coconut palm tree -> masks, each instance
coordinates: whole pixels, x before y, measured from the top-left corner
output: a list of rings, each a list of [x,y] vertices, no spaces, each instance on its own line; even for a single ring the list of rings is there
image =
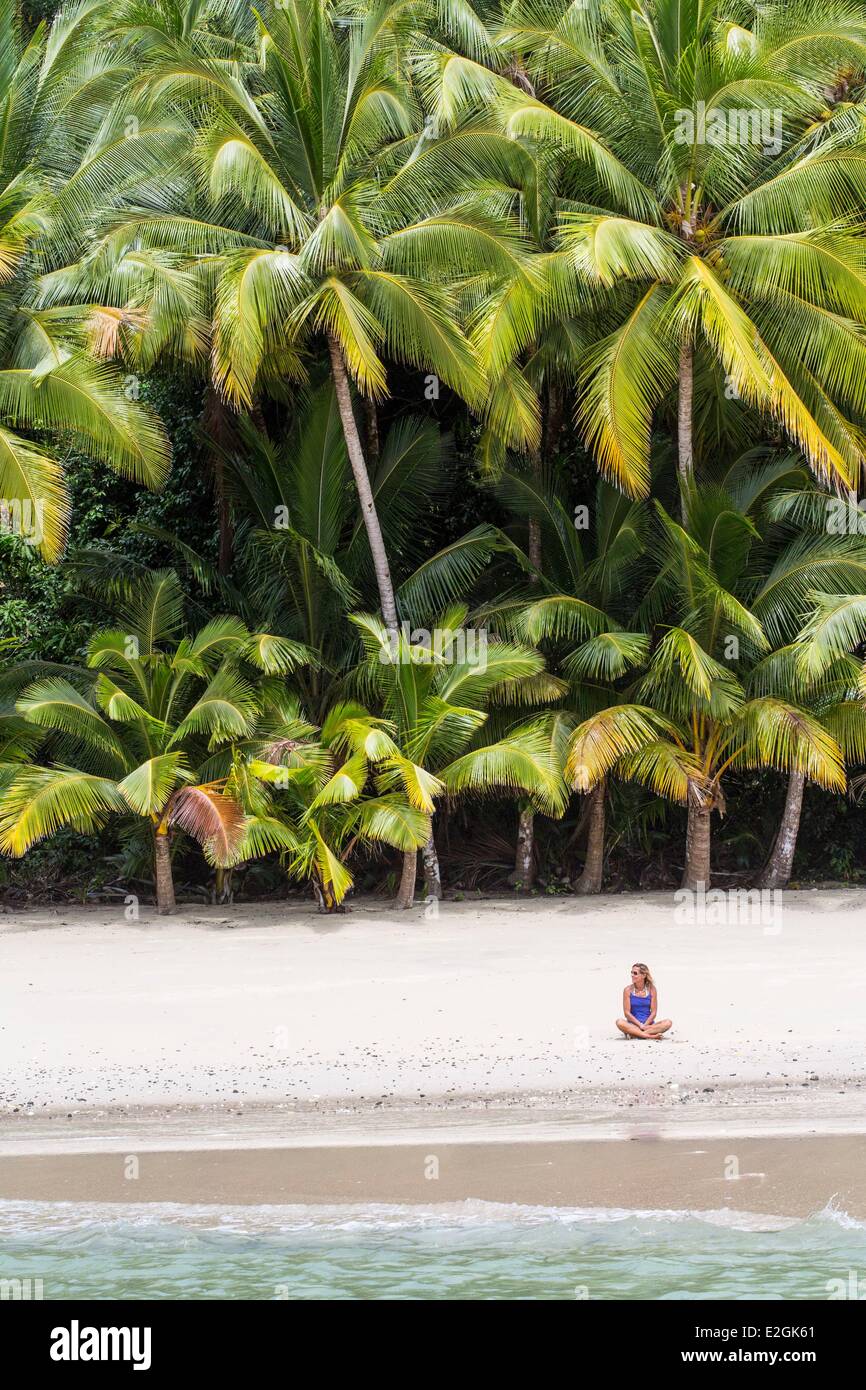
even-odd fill
[[[51,562],[63,552],[71,507],[60,454],[48,448],[44,435],[60,435],[137,482],[158,488],[167,471],[169,451],[165,434],[153,412],[127,389],[121,375],[96,362],[61,322],[45,317],[34,304],[34,276],[67,254],[81,234],[80,216],[94,207],[94,186],[106,178],[106,162],[89,157],[88,143],[97,137],[108,106],[126,74],[116,55],[95,41],[104,5],[91,0],[62,7],[50,27],[42,22],[27,42],[22,37],[15,0],[0,0],[0,108],[3,112],[0,169],[0,526],[19,535]]]
[[[864,561],[863,541],[849,537],[831,542],[834,558],[825,562],[823,579],[838,586],[828,592],[816,588],[807,592],[812,606],[793,643],[773,653],[754,673],[753,685],[770,691],[784,683],[822,724],[841,748],[847,767],[854,768],[866,762],[866,683],[863,672],[863,644],[866,639],[866,598],[862,568]],[[761,887],[783,888],[790,879],[799,831],[805,779],[797,769],[789,777],[781,822],[761,877]],[[810,538],[812,553],[821,547],[820,538]],[[815,554],[800,555],[802,570]],[[859,592],[844,592],[845,580],[849,589],[857,585]],[[810,499],[826,505],[831,498]]]
[[[333,382],[327,381],[312,395],[281,443],[276,445],[248,424],[240,428],[237,446],[224,459],[224,474],[237,524],[237,586],[247,621],[289,634],[320,654],[322,660],[299,675],[306,708],[316,720],[323,718],[334,701],[334,680],[345,666],[356,635],[346,624],[346,613],[376,591],[364,524],[352,502],[352,475]],[[385,542],[399,558],[406,574],[433,540],[432,504],[448,483],[448,443],[433,422],[421,416],[404,415],[382,437],[377,463],[370,470],[370,485]]]
[[[604,862],[607,788],[607,774],[595,780],[587,775],[583,763],[583,744],[576,734],[595,713],[610,715],[611,700],[626,700],[622,691],[645,661],[650,641],[646,634],[622,629],[611,616],[580,599],[556,595],[533,603],[525,613],[526,630],[540,642],[546,639],[567,650],[561,667],[569,682],[561,722],[561,763],[568,788],[586,793],[586,850],[582,872],[573,879],[574,891],[581,896],[601,892]],[[638,711],[634,716],[645,733],[654,737],[661,725],[652,711]],[[622,711],[613,716],[621,722]]]
[[[171,549],[176,564],[205,595],[196,608],[197,622],[223,609],[237,613],[252,630],[266,629],[302,642],[314,657],[293,678],[307,717],[321,722],[339,696],[339,682],[357,657],[357,636],[346,615],[364,599],[375,599],[376,589],[363,523],[354,505],[350,469],[333,384],[327,380],[298,405],[295,418],[278,444],[247,420],[239,422],[235,440],[221,457],[221,468],[236,527],[234,573],[229,580],[202,553],[163,528],[138,528]],[[385,539],[399,559],[397,599],[401,611],[413,614],[421,622],[457,596],[469,594],[497,551],[519,558],[521,554],[498,528],[485,523],[431,554],[443,508],[454,482],[451,440],[424,416],[408,414],[398,417],[382,436],[371,483]],[[102,550],[76,553],[71,560],[77,586],[96,601],[118,574],[135,574],[134,561]]]
[[[332,706],[319,732],[302,718],[298,703],[282,692],[276,700],[277,720],[266,705],[263,719],[252,738],[232,752],[233,766],[226,784],[248,809],[244,832],[236,852],[237,862],[279,851],[289,877],[311,885],[322,913],[339,910],[354,881],[348,862],[353,855],[385,844],[415,857],[428,834],[428,817],[401,792],[385,788],[388,770],[398,765],[401,757],[389,724],[355,703],[342,701]]]
[[[535,521],[545,559],[544,574],[520,593],[514,592],[484,611],[510,631],[543,648],[553,670],[562,675],[567,688],[560,702],[560,728],[569,734],[589,714],[607,706],[627,675],[642,665],[647,646],[646,637],[627,631],[647,566],[643,553],[648,527],[647,507],[599,479],[588,504],[572,508],[568,487],[549,470],[506,467],[493,487],[497,497],[510,514],[524,524],[527,517]],[[602,784],[589,791],[587,811],[587,850],[583,872],[575,881],[576,892],[599,892],[603,860],[606,786]],[[514,877],[532,883],[532,808],[529,802],[521,812]],[[578,658],[575,650],[594,638]]]
[[[466,607],[456,607],[440,617],[433,631],[391,632],[374,616],[357,614],[352,619],[361,634],[366,658],[353,679],[359,690],[369,692],[392,725],[399,753],[388,775],[391,785],[402,788],[412,804],[429,819],[424,854],[425,880],[428,896],[440,897],[442,892],[432,824],[437,799],[444,795],[451,799],[471,793],[484,794],[499,790],[529,794],[549,813],[560,814],[564,804],[564,788],[545,719],[510,719],[500,737],[491,742],[479,742],[492,705],[531,703],[546,691],[549,699],[560,696],[562,684],[545,674],[543,657],[527,646],[494,639],[466,627]],[[396,907],[411,907],[414,897],[418,856],[412,851],[405,853]]]
[[[28,685],[16,702],[17,715],[32,727],[52,732],[44,765],[28,764],[15,771],[5,791],[0,819],[0,849],[16,857],[63,826],[90,833],[115,813],[143,817],[151,826],[158,911],[170,913],[175,904],[171,864],[171,831],[183,830],[200,842],[210,863],[231,864],[244,828],[244,809],[225,789],[225,779],[201,776],[209,751],[244,737],[254,728],[259,709],[255,682],[258,674],[285,674],[308,654],[286,639],[251,633],[239,620],[226,615],[212,620],[192,636],[180,636],[183,625],[183,596],[175,574],[164,570],[133,589],[118,610],[119,626],[97,632],[88,646],[87,667],[97,674],[80,690],[81,681],[53,674]]]
[[[794,773],[838,791],[846,786],[842,752],[836,740],[820,720],[807,709],[774,696],[749,697],[741,683],[682,628],[670,628],[650,661],[648,673],[638,687],[639,702],[610,707],[589,718],[575,730],[569,751],[566,776],[577,786],[589,789],[611,774],[644,783],[660,796],[688,806],[689,818],[682,888],[694,890],[710,884],[711,813],[726,809],[722,780],[730,769],[764,767]]]
[[[472,320],[473,340],[491,383],[479,453],[484,470],[494,481],[501,479],[503,467],[509,467],[504,454],[502,422],[523,397],[523,409],[537,408],[541,429],[529,438],[526,455],[510,459],[512,478],[525,462],[534,481],[526,496],[544,492],[553,480],[568,397],[587,338],[587,325],[578,321],[569,305],[562,320],[545,314],[542,330],[528,344],[515,334],[505,353],[498,329],[517,297],[533,301],[530,318],[540,321],[545,290],[543,275],[536,275],[534,286],[529,276],[499,283],[478,306]],[[531,147],[533,173],[530,186],[537,196],[533,201],[521,194],[515,201],[519,216],[530,228],[539,263],[543,264],[555,232],[557,165],[546,150]],[[529,802],[520,807],[514,873],[509,877],[517,892],[531,889],[534,873],[534,810]],[[542,515],[545,506],[538,498],[538,504],[519,508],[526,526],[526,553],[532,585],[539,586],[544,554]],[[524,72],[520,66],[513,70],[515,82]]]
[[[864,460],[858,421],[866,404],[866,280],[857,221],[840,215],[840,206],[861,206],[866,186],[860,113],[837,80],[841,68],[860,70],[866,27],[862,12],[846,5],[828,12],[822,0],[767,4],[732,17],[721,0],[685,8],[676,0],[648,0],[635,11],[612,1],[591,6],[519,0],[502,8],[494,57],[437,50],[427,55],[425,80],[439,120],[459,120],[472,107],[498,113],[502,128],[517,142],[542,147],[561,163],[556,250],[544,259],[542,295],[518,280],[488,322],[488,362],[508,364],[552,322],[574,317],[594,326],[577,376],[579,426],[603,474],[633,495],[646,495],[650,479],[650,440],[656,414],[676,392],[678,467],[684,484],[692,477],[696,452],[695,421],[706,413],[696,391],[730,395],[764,416],[796,443],[820,477],[848,486]],[[520,54],[520,81],[498,70],[501,53]]]
[[[144,181],[109,225],[108,247],[178,256],[186,267],[203,266],[213,299],[212,374],[217,391],[235,408],[251,408],[263,383],[304,379],[306,350],[318,342],[326,351],[382,606],[389,628],[397,623],[393,580],[352,401],[353,384],[363,398],[378,401],[387,393],[386,357],[425,371],[479,407],[487,392],[483,371],[460,326],[455,279],[481,287],[504,275],[525,274],[521,236],[507,217],[496,226],[474,203],[467,164],[430,160],[424,112],[407,74],[400,5],[381,2],[347,20],[322,0],[282,0],[263,9],[258,46],[236,63],[212,52],[209,44],[167,29],[150,46],[144,83],[129,90],[130,110],[174,103],[195,125],[195,140],[174,167],[172,180]],[[536,426],[531,414],[512,420],[511,439],[517,442]],[[492,136],[500,162],[511,156],[510,141]],[[120,33],[140,35],[140,14],[126,28],[121,14]]]
[[[131,160],[129,150],[149,150],[158,161],[160,175],[188,149],[193,130],[180,119],[172,124],[161,111],[156,118],[124,93],[96,145],[93,162],[110,162],[111,197],[98,203],[77,261],[52,265],[35,283],[32,297],[44,320],[57,322],[98,360],[118,363],[131,384],[161,364],[188,381],[204,381],[202,423],[206,438],[212,442],[210,459],[218,508],[220,573],[228,574],[232,556],[231,520],[221,471],[222,451],[232,437],[233,413],[212,385],[210,364],[213,306],[213,279],[203,261],[190,262],[177,251],[143,246],[135,237],[95,232],[128,188],[154,172],[146,159]],[[234,64],[245,51],[252,56],[255,33],[254,15],[242,0],[156,0],[144,6],[135,0],[111,8],[104,21],[112,31],[110,43],[125,56],[127,82],[137,80],[166,43],[182,42],[217,64]],[[204,212],[200,193],[190,188],[188,214]]]
[[[866,526],[859,525],[860,510],[820,487],[801,470],[790,472],[771,487],[765,504],[762,530],[769,541],[761,557],[750,605],[773,643],[774,651],[753,670],[749,685],[757,693],[790,695],[819,719],[839,744],[848,768],[863,762],[863,721],[866,710],[859,684],[859,668],[853,650],[807,666],[802,659],[803,643],[812,641],[815,605],[838,595],[866,593]],[[804,776],[797,768],[790,773],[781,821],[760,879],[761,887],[783,888],[790,878],[798,834],[805,787]],[[745,481],[740,460],[731,471],[733,490],[746,500],[740,489]],[[777,462],[778,471],[784,471],[784,460]]]
[[[862,664],[853,655],[837,655],[830,661],[820,660],[820,669],[815,671],[814,654],[807,660],[806,653],[812,644],[821,645],[816,608],[794,643],[775,651],[756,666],[749,679],[749,690],[756,694],[792,697],[820,723],[837,744],[849,770],[866,761],[866,705],[861,684]],[[786,887],[790,879],[797,845],[806,781],[805,773],[797,766],[789,773],[782,816],[758,883],[761,888],[777,889]],[[821,594],[820,609],[823,613],[830,596]],[[833,596],[834,604],[839,602],[839,596]]]
[[[659,570],[638,610],[637,620],[654,633],[645,675],[634,686],[635,703],[600,711],[575,730],[568,771],[589,787],[610,771],[649,784],[658,794],[689,805],[684,888],[710,883],[710,821],[713,810],[724,812],[723,776],[733,768],[772,767],[841,791],[845,785],[843,749],[833,732],[832,711],[811,708],[804,682],[791,683],[791,658],[772,646],[797,613],[797,596],[820,576],[831,586],[862,564],[862,547],[851,547],[847,556],[819,536],[808,551],[799,537],[782,547],[762,538],[751,514],[782,480],[799,476],[788,457],[756,468],[754,460],[738,461],[721,486],[684,489],[685,524],[681,525],[656,504],[657,531],[654,547]],[[668,723],[660,735],[652,724],[659,717]],[[835,722],[839,731],[852,717],[847,712]],[[841,743],[853,746],[848,734]]]

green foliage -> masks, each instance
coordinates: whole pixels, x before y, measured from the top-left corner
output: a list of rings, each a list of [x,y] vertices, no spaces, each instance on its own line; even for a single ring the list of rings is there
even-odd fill
[[[840,489],[858,486],[866,454],[866,124],[862,100],[866,21],[857,7],[806,0],[749,7],[647,0],[638,17],[615,0],[422,5],[224,0],[0,1],[0,320],[0,825],[8,892],[141,877],[162,835],[189,879],[208,877],[187,837],[200,840],[220,883],[309,884],[329,911],[356,885],[393,882],[395,858],[438,846],[451,885],[498,887],[513,864],[516,808],[535,811],[541,891],[564,891],[594,786],[607,788],[607,871],[613,884],[671,883],[694,808],[724,812],[716,859],[725,872],[753,877],[778,826],[788,775],[808,781],[795,873],[856,878],[864,853],[859,772],[866,760],[866,527],[834,532],[827,521]],[[486,661],[446,657],[427,629],[484,632]],[[735,138],[706,139],[699,110],[731,117]],[[22,536],[7,516],[39,502],[39,534]]]

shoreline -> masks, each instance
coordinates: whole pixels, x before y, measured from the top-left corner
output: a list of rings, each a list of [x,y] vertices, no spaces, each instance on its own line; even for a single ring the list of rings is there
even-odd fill
[[[4,1117],[0,1123],[0,1201],[112,1206],[177,1204],[182,1207],[380,1205],[423,1207],[472,1202],[545,1208],[655,1210],[755,1214],[771,1219],[803,1219],[831,1208],[855,1220],[866,1221],[866,1107],[840,1109],[827,1091],[773,1104],[769,1088],[731,1089],[725,1102],[706,1102],[690,1112],[679,1100],[663,1106],[591,1111],[504,1103],[480,1107],[468,1098],[463,1107],[289,1112],[265,1104],[239,1110],[216,1106],[158,1107],[36,1117]]]
[[[290,1147],[321,1142],[352,1145],[389,1133],[397,1143],[403,1135],[459,1133],[468,1143],[523,1129],[551,1137],[579,1137],[597,1141],[651,1133],[659,1137],[709,1137],[739,1133],[767,1138],[821,1133],[866,1134],[866,1080],[841,1076],[821,1083],[781,1083],[712,1085],[670,1083],[651,1087],[587,1087],[559,1093],[431,1096],[422,1101],[409,1096],[368,1103],[349,1097],[316,1102],[233,1101],[45,1108],[0,1112],[0,1155],[75,1150],[92,1144],[96,1152],[115,1136],[129,1135],[146,1148],[187,1148],[194,1142],[205,1148],[214,1146],[229,1128],[236,1143],[250,1143],[252,1136],[261,1147]]]
[[[130,1150],[128,1146],[100,1152],[0,1156],[0,1201],[98,1205],[104,1209],[132,1204],[196,1206],[435,1206],[464,1202],[549,1208],[749,1213],[794,1220],[831,1210],[856,1221],[866,1221],[866,1184],[863,1179],[866,1136],[684,1139],[643,1137],[624,1142],[539,1137],[463,1143],[438,1141],[428,1134],[408,1143],[292,1146]]]
[[[299,907],[196,909],[127,923],[121,910],[30,912],[0,920],[0,1200],[73,1203],[295,1204],[499,1202],[533,1206],[766,1212],[780,1218],[802,1218],[834,1204],[856,1220],[866,1219],[866,1017],[858,1005],[866,967],[866,891],[785,893],[779,930],[738,922],[723,927],[682,924],[670,893],[569,901],[444,904],[433,921],[421,906],[404,914],[367,902],[335,921]],[[614,1028],[628,964],[648,960],[674,1035],[650,1046],[626,1041]],[[438,1177],[425,1176],[426,1160],[437,1160]]]

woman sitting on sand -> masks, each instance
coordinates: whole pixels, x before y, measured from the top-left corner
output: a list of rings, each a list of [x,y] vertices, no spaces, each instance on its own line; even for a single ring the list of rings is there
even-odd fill
[[[631,969],[631,984],[623,989],[623,1010],[625,1016],[616,1020],[616,1027],[629,1038],[661,1040],[664,1033],[672,1027],[671,1019],[656,1021],[657,1006],[657,991],[648,967],[641,963],[636,963]]]

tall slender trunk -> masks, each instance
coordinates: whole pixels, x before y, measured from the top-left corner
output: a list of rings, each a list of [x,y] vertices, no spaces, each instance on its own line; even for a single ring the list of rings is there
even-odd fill
[[[602,779],[589,794],[590,804],[586,856],[582,873],[574,886],[574,891],[580,895],[591,895],[601,892],[604,859],[605,827],[606,779]]]
[[[369,464],[375,469],[380,459],[380,443],[378,413],[375,402],[364,396],[363,405],[365,424],[365,433],[366,453]]]
[[[398,624],[395,598],[388,560],[357,425],[352,406],[350,381],[340,345],[330,332],[327,337],[335,389],[345,440],[358,494],[374,567],[384,622],[389,629],[396,631]]]
[[[712,807],[702,806],[690,799],[688,809],[688,820],[686,844],[686,861],[681,885],[682,889],[697,891],[702,884],[705,890],[710,887],[711,869],[711,823]]]
[[[402,870],[400,883],[394,907],[401,908],[411,908],[414,903],[414,897],[417,874],[417,850],[403,852]]]
[[[551,386],[545,390],[541,440],[540,447],[532,452],[530,457],[533,477],[536,482],[540,482],[543,466],[550,463],[550,456],[557,441],[561,425],[561,410],[559,393]],[[530,516],[528,524],[528,558],[537,571],[541,572],[542,554],[542,539],[540,522],[537,517]],[[538,576],[533,574],[531,582],[537,584]]]
[[[790,879],[800,823],[805,781],[804,772],[792,771],[789,778],[783,815],[769,858],[759,880],[759,887],[773,889],[786,887]]]
[[[528,525],[528,557],[532,565],[539,570],[541,566],[542,547],[540,523],[536,517],[530,517]],[[538,577],[533,575],[530,582],[534,584],[538,584]]]
[[[218,522],[219,530],[218,573],[223,577],[229,574],[232,566],[234,539],[234,534],[227,497],[221,496],[219,503],[219,513]]]
[[[175,910],[176,905],[171,862],[169,836],[167,830],[156,829],[154,840],[155,886],[158,912],[162,915],[168,915]]]
[[[518,891],[528,891],[533,887],[535,862],[534,847],[534,810],[530,806],[520,811],[514,867],[508,881]],[[546,395],[541,450],[532,454],[532,467],[535,478],[540,479],[543,462],[548,462],[558,442],[562,419],[562,398],[559,389],[553,385],[548,385]],[[540,521],[535,517],[530,517],[528,525],[528,558],[540,575],[542,562],[542,539]],[[538,584],[538,575],[533,575],[530,583]]]
[[[441,874],[433,829],[432,820],[428,840],[423,847],[421,853],[424,872],[425,898],[442,899],[442,891]]]
[[[233,435],[229,410],[209,380],[206,388],[203,415],[203,421],[205,432],[214,445],[211,456],[218,515],[218,571],[223,577],[230,572],[233,560],[234,534],[231,513],[225,485],[225,475],[222,451],[230,445]]]
[[[518,827],[514,868],[509,877],[509,882],[519,892],[527,892],[532,888],[534,877],[534,810],[529,807],[520,811]],[[542,555],[542,543],[540,522],[534,517],[530,517],[528,525],[528,557],[532,565],[540,572]],[[533,457],[533,471],[536,477],[540,475],[540,457],[536,453]],[[531,584],[538,584],[538,575],[532,575]]]
[[[534,858],[534,812],[531,806],[520,809],[517,836],[517,842],[514,868],[508,879],[509,883],[518,891],[528,891],[533,886],[535,869]]]
[[[564,412],[564,402],[563,393],[560,387],[555,381],[551,381],[547,388],[547,406],[544,423],[543,441],[542,445],[545,461],[549,463],[558,448],[562,427]]]
[[[681,484],[686,485],[692,480],[694,466],[693,445],[693,352],[692,345],[685,340],[680,347],[678,382],[678,468]]]

